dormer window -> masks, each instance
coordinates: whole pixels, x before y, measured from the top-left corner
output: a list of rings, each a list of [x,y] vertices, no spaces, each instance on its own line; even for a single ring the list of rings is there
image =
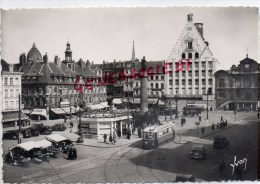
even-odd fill
[[[192,42],[190,41],[188,42],[187,43],[187,49],[192,49]]]

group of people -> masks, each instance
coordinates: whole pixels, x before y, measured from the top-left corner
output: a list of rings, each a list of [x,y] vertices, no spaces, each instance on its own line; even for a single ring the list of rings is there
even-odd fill
[[[117,143],[116,142],[116,136],[114,133],[112,137],[111,133],[109,137],[109,142],[113,144]],[[107,139],[107,134],[105,133],[103,137],[104,139],[104,143],[108,144]]]
[[[71,147],[70,149],[69,147],[68,154],[68,160],[73,160],[77,159],[77,153],[76,149]]]

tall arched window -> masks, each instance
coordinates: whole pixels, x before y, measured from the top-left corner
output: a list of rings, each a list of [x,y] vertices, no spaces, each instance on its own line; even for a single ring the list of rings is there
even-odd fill
[[[192,53],[189,53],[188,56],[189,59],[192,59]]]
[[[185,59],[186,57],[185,53],[182,53],[182,59]]]
[[[199,57],[199,53],[197,51],[195,54],[195,59],[198,59]]]

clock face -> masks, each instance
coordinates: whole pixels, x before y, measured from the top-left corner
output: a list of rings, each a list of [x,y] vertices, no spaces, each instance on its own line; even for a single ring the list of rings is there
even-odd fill
[[[245,64],[245,68],[249,68],[249,64]]]

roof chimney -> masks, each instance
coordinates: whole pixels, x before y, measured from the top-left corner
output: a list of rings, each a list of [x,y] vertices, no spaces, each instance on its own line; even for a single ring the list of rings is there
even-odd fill
[[[85,66],[85,64],[83,60],[82,59],[81,57],[78,62],[78,65],[82,68],[86,67]]]
[[[13,72],[13,65],[11,63],[9,66],[9,71],[12,72]]]
[[[48,60],[47,51],[46,53],[43,57],[43,62],[46,64],[48,64]]]
[[[57,56],[56,55],[54,61],[57,67],[61,67],[61,62],[59,57]]]
[[[26,54],[24,53],[22,53],[19,58],[19,62],[21,66],[25,65],[26,63]]]
[[[192,22],[193,20],[193,14],[191,13],[187,15],[187,20],[188,22]]]

